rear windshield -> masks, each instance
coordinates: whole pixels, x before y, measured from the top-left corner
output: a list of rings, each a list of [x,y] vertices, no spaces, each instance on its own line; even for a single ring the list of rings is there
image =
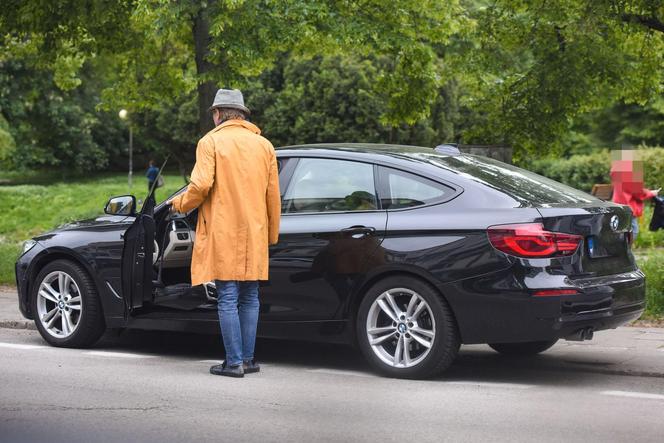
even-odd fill
[[[466,178],[493,188],[510,196],[523,204],[539,206],[566,204],[580,204],[598,202],[598,199],[584,192],[531,172],[490,158],[468,155],[448,156],[421,154],[429,162],[452,172],[462,175]]]

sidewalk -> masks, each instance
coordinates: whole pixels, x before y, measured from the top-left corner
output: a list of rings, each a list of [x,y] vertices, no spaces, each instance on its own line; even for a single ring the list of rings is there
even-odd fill
[[[27,329],[36,329],[33,321],[25,319],[21,314],[18,307],[18,297],[15,288],[7,286],[0,286],[0,328]]]
[[[528,366],[543,371],[561,369],[610,374],[642,376],[664,378],[664,328],[628,327],[621,327],[616,329],[596,332],[592,341],[575,342],[562,340],[538,359],[529,359]],[[35,329],[34,322],[23,318],[19,312],[16,292],[13,287],[0,287],[0,328],[27,329]],[[468,362],[478,358],[486,358],[488,347],[484,345],[470,345],[462,347],[458,363]],[[501,357],[496,353],[496,359]]]

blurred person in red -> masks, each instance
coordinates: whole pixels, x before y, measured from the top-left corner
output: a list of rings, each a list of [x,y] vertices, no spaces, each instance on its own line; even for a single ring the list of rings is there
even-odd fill
[[[639,231],[638,219],[643,213],[644,201],[651,198],[655,197],[661,189],[649,190],[644,187],[643,163],[639,158],[637,151],[629,150],[612,151],[612,159],[610,176],[613,186],[613,194],[612,201],[616,203],[630,206],[633,214],[632,223],[633,238],[635,239]]]

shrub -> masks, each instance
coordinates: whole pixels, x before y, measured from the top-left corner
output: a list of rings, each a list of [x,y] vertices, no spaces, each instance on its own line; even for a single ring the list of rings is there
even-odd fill
[[[547,158],[535,160],[524,164],[524,167],[542,175],[584,191],[590,192],[594,183],[610,183],[610,152],[605,149],[584,155],[575,155],[563,159]],[[645,185],[649,188],[658,188],[664,185],[664,148],[651,148],[643,147],[639,149],[643,159],[645,168]]]

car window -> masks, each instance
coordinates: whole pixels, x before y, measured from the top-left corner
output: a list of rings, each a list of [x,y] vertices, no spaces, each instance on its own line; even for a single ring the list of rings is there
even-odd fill
[[[382,185],[381,202],[383,209],[397,209],[423,205],[442,201],[455,192],[455,190],[449,187],[428,179],[416,175],[390,168],[381,167],[381,179]]]
[[[598,202],[597,198],[581,191],[526,170],[489,158],[470,155],[444,156],[427,154],[418,156],[423,160],[473,181],[483,184],[511,197],[525,206],[584,204]]]
[[[298,163],[283,199],[282,208],[283,213],[295,213],[341,211],[360,211],[377,209],[377,202],[374,184],[373,165],[364,163],[332,159],[302,158]]]

